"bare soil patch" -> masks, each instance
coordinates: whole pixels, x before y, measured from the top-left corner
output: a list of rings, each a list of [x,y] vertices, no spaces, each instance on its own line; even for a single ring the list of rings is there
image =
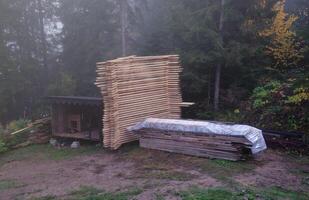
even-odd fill
[[[308,191],[309,187],[304,180],[308,175],[306,166],[309,166],[308,158],[293,157],[281,152],[269,150],[255,160],[240,162],[234,162],[199,158],[157,151],[142,149],[135,145],[129,145],[116,152],[111,152],[103,150],[82,150],[78,153],[70,149],[65,153],[59,154],[59,150],[46,145],[38,145],[33,149],[20,149],[15,153],[0,155],[0,199],[30,199],[36,197],[53,196],[58,199],[68,199],[73,191],[83,186],[91,187],[110,192],[117,192],[126,190],[133,187],[142,191],[134,197],[138,199],[158,199],[162,196],[166,199],[179,199],[175,192],[195,186],[204,188],[223,187],[263,187],[276,186],[295,191]],[[21,156],[21,152],[28,152]]]
[[[235,180],[242,184],[249,186],[262,187],[278,186],[283,188],[296,190],[301,187],[301,179],[295,174],[289,172],[289,169],[297,167],[290,159],[290,161],[285,158],[284,155],[278,152],[277,153],[271,152],[273,153],[268,153],[263,155],[258,159],[264,162],[264,164],[255,168],[252,172],[245,173],[234,176]]]

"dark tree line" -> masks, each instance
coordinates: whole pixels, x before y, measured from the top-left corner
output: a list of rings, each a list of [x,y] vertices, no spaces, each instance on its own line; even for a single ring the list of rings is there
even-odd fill
[[[76,95],[99,96],[99,92],[93,83],[95,79],[95,63],[124,55],[133,55],[180,54],[184,71],[181,77],[183,97],[185,101],[193,101],[197,104],[184,112],[184,117],[241,121],[243,118],[262,121],[261,116],[269,120],[269,113],[264,112],[269,109],[267,102],[261,107],[253,107],[255,101],[271,102],[260,97],[256,89],[276,80],[282,87],[277,87],[279,94],[285,84],[293,85],[288,96],[302,99],[293,105],[281,105],[281,108],[308,105],[308,98],[308,34],[308,1],[304,0],[191,0],[84,0],[0,0],[0,121],[4,123],[20,118],[37,118],[45,114],[47,110],[42,98],[48,95]],[[283,70],[275,66],[287,45],[301,56],[297,61],[292,57],[284,61],[290,65]],[[281,113],[287,114],[281,110],[272,119],[283,118]],[[291,36],[281,33],[284,27],[290,31]],[[309,116],[301,115],[295,119],[302,118],[305,124]],[[294,15],[298,17],[289,25],[289,17]],[[280,13],[277,6],[284,3],[284,10]],[[297,84],[284,82],[289,79],[298,80]],[[284,42],[276,43],[279,37],[284,38]],[[273,54],[266,49],[273,48]],[[286,16],[280,18],[283,12]]]

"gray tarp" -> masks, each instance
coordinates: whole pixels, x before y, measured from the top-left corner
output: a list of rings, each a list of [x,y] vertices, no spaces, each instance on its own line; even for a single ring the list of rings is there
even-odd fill
[[[165,119],[155,118],[148,118],[142,122],[140,122],[135,125],[128,128],[129,131],[133,131],[138,130],[144,128],[158,129],[168,131],[192,132],[193,133],[202,133],[222,135],[239,136],[243,136],[251,142],[252,146],[251,150],[253,154],[255,154],[267,148],[262,134],[262,131],[256,128],[247,125],[233,124],[228,124],[213,122],[204,121],[186,120]]]

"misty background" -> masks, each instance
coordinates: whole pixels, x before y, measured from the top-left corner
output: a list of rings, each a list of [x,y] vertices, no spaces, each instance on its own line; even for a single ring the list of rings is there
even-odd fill
[[[285,1],[269,0],[99,0],[0,0],[0,122],[4,124],[19,118],[36,119],[49,114],[48,107],[44,101],[45,96],[56,95],[101,96],[94,84],[96,73],[96,62],[102,61],[128,55],[148,55],[179,54],[184,70],[181,76],[181,87],[184,101],[189,101],[197,103],[182,113],[184,117],[192,118],[250,122],[271,127],[304,130],[308,127],[308,84],[308,8],[309,2],[305,0],[291,0]],[[269,53],[266,49],[279,39],[285,38],[293,51],[287,48],[294,56],[281,63],[280,59]],[[297,94],[292,92],[303,87],[305,97],[293,104],[275,103],[281,101],[272,97],[281,91],[292,96]],[[287,32],[276,32],[277,27],[288,27],[292,35]],[[278,2],[284,4],[284,10],[276,9]],[[261,89],[274,91],[276,87],[276,93],[261,93]],[[290,25],[289,16],[298,16]],[[282,125],[266,124],[274,120]],[[291,122],[285,123],[292,114]],[[292,83],[285,81],[290,80],[298,80]],[[265,30],[274,31],[270,35]]]

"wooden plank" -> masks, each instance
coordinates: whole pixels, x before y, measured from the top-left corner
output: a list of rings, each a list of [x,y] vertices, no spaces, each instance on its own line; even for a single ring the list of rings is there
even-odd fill
[[[198,134],[189,132],[173,131],[166,131],[158,129],[151,129],[145,128],[134,132],[140,135],[140,143],[141,147],[160,150],[172,152],[177,153],[181,153],[189,155],[204,157],[218,158],[222,159],[235,160],[244,159],[247,155],[244,154],[244,152],[251,152],[250,149],[252,147],[252,143],[247,140],[244,136],[240,136],[236,137],[235,136],[219,135],[203,133]]]
[[[95,83],[100,90],[103,96],[104,110],[104,115],[102,120],[104,124],[103,130],[104,132],[104,145],[114,149],[119,147],[122,144],[128,141],[136,140],[138,136],[126,132],[126,128],[147,117],[165,117],[180,118],[180,112],[181,96],[179,84],[179,74],[182,70],[179,63],[179,57],[174,55],[167,55],[165,56],[147,56],[145,57],[131,56],[126,57],[99,63],[97,63],[97,77]]]

